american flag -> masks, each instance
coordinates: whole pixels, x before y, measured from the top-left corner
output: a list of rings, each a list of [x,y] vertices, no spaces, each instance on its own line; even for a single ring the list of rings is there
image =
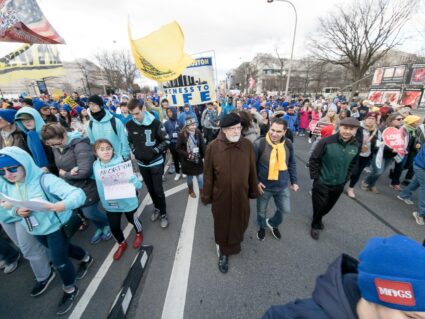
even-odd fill
[[[31,31],[44,38],[50,40],[51,43],[65,43],[63,39],[56,31],[48,21],[42,12],[40,8],[35,0],[4,0],[0,2],[0,12],[13,12],[16,16],[18,20],[31,30]]]

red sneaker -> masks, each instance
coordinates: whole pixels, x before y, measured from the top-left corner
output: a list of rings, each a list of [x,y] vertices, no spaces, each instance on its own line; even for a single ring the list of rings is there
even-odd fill
[[[119,260],[125,251],[127,249],[128,245],[126,241],[125,241],[120,244],[119,244],[118,248],[114,254],[113,257],[114,260]]]
[[[143,233],[137,233],[134,240],[133,244],[133,248],[137,249],[140,248],[143,242]]]

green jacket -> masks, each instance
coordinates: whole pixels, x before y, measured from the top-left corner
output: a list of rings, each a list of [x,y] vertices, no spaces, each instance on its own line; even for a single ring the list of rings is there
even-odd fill
[[[358,143],[354,137],[350,141],[345,142],[339,137],[339,133],[337,133],[320,140],[314,149],[309,160],[310,177],[314,180],[320,179],[321,182],[326,185],[333,186],[344,184],[348,180],[349,174],[357,160],[360,149]]]

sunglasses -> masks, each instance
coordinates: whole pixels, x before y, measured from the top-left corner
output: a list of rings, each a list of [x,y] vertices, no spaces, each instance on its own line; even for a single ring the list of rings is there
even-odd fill
[[[10,173],[15,173],[19,170],[17,169],[21,166],[12,166],[14,167],[9,167],[0,169],[0,176],[4,176],[6,174],[6,170]]]

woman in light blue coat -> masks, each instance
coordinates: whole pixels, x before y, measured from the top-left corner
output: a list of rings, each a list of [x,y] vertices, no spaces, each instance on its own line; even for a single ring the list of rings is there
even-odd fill
[[[8,200],[3,200],[2,206],[6,209],[2,213],[11,216],[19,216],[21,224],[29,234],[34,235],[47,250],[53,265],[58,272],[62,280],[64,293],[59,303],[56,314],[60,315],[64,314],[70,310],[78,293],[78,289],[75,284],[75,280],[83,278],[87,272],[87,269],[94,259],[83,249],[70,243],[69,239],[61,229],[62,225],[66,224],[72,216],[72,210],[84,204],[86,197],[83,191],[68,184],[63,180],[51,174],[45,174],[42,169],[38,167],[28,153],[17,147],[7,147],[0,150],[0,192],[15,200],[24,200],[39,199],[47,201],[43,209],[39,211],[31,211],[27,208],[15,207]],[[70,257],[80,261],[79,269],[76,273]]]
[[[136,213],[138,206],[138,198],[135,196],[129,198],[115,199],[106,199],[104,188],[101,178],[101,170],[110,168],[124,162],[121,156],[114,154],[114,149],[112,143],[108,140],[104,139],[100,139],[95,142],[94,147],[96,155],[98,158],[93,165],[93,170],[100,199],[102,206],[106,211],[112,233],[117,241],[118,245],[118,248],[113,256],[114,260],[119,260],[126,249],[128,245],[121,229],[121,217],[123,213],[129,222],[135,227],[136,235],[133,244],[133,248],[138,249],[142,244],[143,240],[142,225]],[[133,173],[133,175],[128,182],[133,184],[136,190],[142,189],[142,185],[138,178]]]

